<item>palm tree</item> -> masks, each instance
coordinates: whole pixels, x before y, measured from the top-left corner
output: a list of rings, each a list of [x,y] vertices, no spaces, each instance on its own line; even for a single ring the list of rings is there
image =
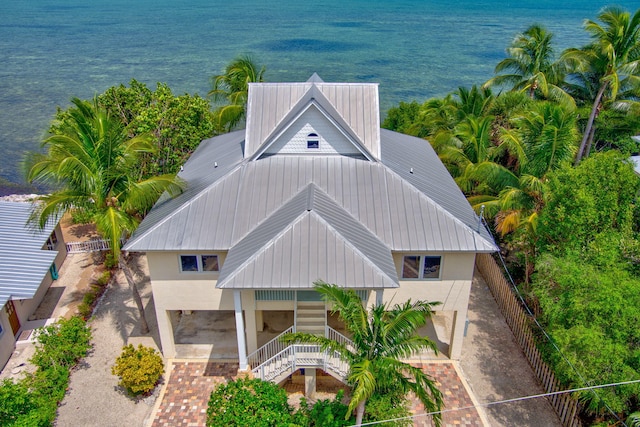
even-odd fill
[[[246,105],[248,98],[248,91],[249,83],[258,82],[263,82],[263,76],[266,69],[263,65],[260,69],[250,56],[246,55],[241,55],[235,59],[226,66],[224,74],[218,75],[212,77],[212,88],[208,95],[212,97],[215,103],[225,103],[218,107],[214,112],[218,120],[219,126],[225,130],[229,131],[244,120],[246,112]]]
[[[356,425],[361,425],[367,400],[375,393],[384,393],[391,390],[412,391],[423,403],[427,412],[439,412],[443,405],[442,395],[431,378],[420,369],[402,361],[424,350],[437,351],[435,343],[428,338],[416,335],[416,331],[425,324],[433,312],[432,307],[437,304],[420,301],[413,303],[409,301],[391,308],[386,305],[377,305],[367,311],[362,301],[354,291],[345,289],[319,281],[315,283],[315,288],[333,307],[333,312],[338,313],[352,337],[353,349],[326,337],[303,333],[292,333],[282,337],[285,343],[310,343],[319,344],[323,350],[337,351],[351,365],[347,379],[352,388],[352,393],[348,411],[356,410]],[[440,426],[441,418],[439,413],[433,416],[436,426]]]
[[[496,231],[502,236],[516,232],[520,232],[516,239],[525,256],[525,281],[527,282],[533,270],[532,260],[535,256],[535,238],[538,214],[544,205],[546,176],[551,171],[570,161],[574,155],[578,141],[577,118],[575,111],[549,102],[538,102],[530,110],[519,115],[512,119],[513,129],[503,129],[500,148],[505,147],[512,149],[518,147],[513,152],[518,159],[517,181],[501,190],[497,197],[471,200],[472,204],[484,204],[487,217],[495,217]]]
[[[598,77],[597,90],[583,135],[581,143],[575,158],[576,165],[586,156],[590,149],[594,133],[594,122],[601,109],[605,96],[611,101],[615,100],[621,90],[631,87],[636,88],[640,87],[640,9],[635,12],[633,16],[628,12],[618,7],[610,6],[602,10],[598,16],[601,23],[590,20],[585,21],[585,30],[591,34],[593,42],[582,50],[572,49],[567,50],[563,56],[568,60],[578,64],[578,71],[587,68],[595,71]]]
[[[59,133],[53,134],[43,142],[43,146],[48,148],[48,153],[31,155],[27,160],[27,179],[31,184],[35,182],[57,189],[51,193],[38,198],[39,203],[35,204],[30,221],[41,228],[52,218],[58,218],[66,211],[72,209],[83,211],[91,216],[100,235],[110,241],[112,255],[124,270],[141,313],[142,330],[148,329],[137,290],[125,265],[120,258],[121,239],[128,237],[136,228],[141,218],[165,191],[172,193],[180,191],[180,184],[173,175],[163,175],[139,181],[134,180],[135,167],[141,154],[154,152],[154,147],[147,137],[128,138],[121,122],[107,114],[106,110],[98,105],[97,98],[92,103],[74,97],[71,101],[74,107],[69,109],[67,119],[59,126]]]
[[[564,78],[564,63],[560,61],[554,61],[554,53],[552,45],[553,34],[538,24],[530,26],[525,32],[517,35],[507,50],[508,57],[501,61],[495,68],[495,73],[505,73],[496,76],[485,83],[483,87],[511,85],[513,91],[526,91],[532,99],[539,93],[544,99],[551,99],[570,105],[574,104],[573,99],[561,88]]]

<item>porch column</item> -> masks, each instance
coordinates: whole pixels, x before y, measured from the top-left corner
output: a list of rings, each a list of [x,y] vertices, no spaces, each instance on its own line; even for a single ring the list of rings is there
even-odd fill
[[[383,299],[384,289],[378,289],[375,291],[376,295],[376,305],[382,305],[383,303]]]
[[[171,312],[158,304],[156,306],[156,316],[160,338],[160,342],[163,356],[166,358],[174,358],[176,355],[174,336],[173,323],[171,317]]]
[[[315,368],[305,368],[305,373],[304,377],[305,383],[305,397],[315,399],[316,391],[317,372]]]
[[[466,324],[467,310],[460,310],[458,311],[454,311],[453,320],[452,331],[450,339],[449,354],[449,358],[456,360],[460,360],[461,356],[464,333]]]
[[[246,348],[245,337],[245,332],[243,316],[242,310],[241,291],[239,290],[234,290],[234,304],[236,324],[237,336],[238,351],[239,361],[239,370],[244,371],[248,370],[248,365]]]

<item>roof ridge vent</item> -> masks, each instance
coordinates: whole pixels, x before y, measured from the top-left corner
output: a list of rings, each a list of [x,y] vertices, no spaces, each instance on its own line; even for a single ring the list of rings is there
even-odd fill
[[[308,190],[307,199],[307,211],[311,211],[313,209],[314,199],[315,190],[315,186],[311,185]]]

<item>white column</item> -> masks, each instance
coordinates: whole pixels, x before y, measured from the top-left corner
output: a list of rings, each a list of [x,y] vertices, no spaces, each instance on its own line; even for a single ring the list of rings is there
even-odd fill
[[[234,290],[234,304],[236,324],[237,336],[238,351],[239,359],[239,371],[246,371],[248,368],[247,354],[246,350],[245,335],[243,315],[242,310],[241,291],[237,290]]]
[[[305,397],[315,399],[316,389],[316,380],[317,382],[316,369],[314,368],[305,368]]]
[[[466,324],[467,310],[463,310],[454,311],[452,326],[452,331],[450,340],[449,353],[449,359],[459,360],[461,357],[462,348],[464,336],[464,332]]]
[[[384,289],[379,289],[375,291],[376,293],[376,305],[382,305],[383,303],[383,299]]]
[[[164,358],[174,358],[176,355],[173,325],[170,311],[164,309],[164,308],[156,304],[156,316],[160,338],[160,342]]]

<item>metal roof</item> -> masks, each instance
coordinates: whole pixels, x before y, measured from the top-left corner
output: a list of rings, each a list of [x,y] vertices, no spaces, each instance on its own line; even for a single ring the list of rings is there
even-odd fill
[[[250,83],[247,107],[247,119],[245,157],[251,157],[295,116],[313,100],[322,106],[346,130],[353,133],[358,140],[374,158],[380,159],[380,134],[378,84],[372,83],[327,83],[313,77],[304,83]]]
[[[314,281],[320,279],[334,283],[344,283],[355,288],[395,288],[399,286],[391,252],[385,245],[333,201],[314,184],[310,184],[279,209],[230,250],[221,271],[216,287],[225,288],[277,289],[282,288],[312,288]]]
[[[188,183],[185,192],[173,199],[165,198],[155,206],[123,249],[135,251],[228,251],[217,285],[224,288],[308,288],[319,278],[353,287],[372,288],[395,287],[399,284],[391,252],[494,252],[497,247],[428,141],[379,128],[378,122],[364,112],[374,108],[377,116],[377,85],[326,84],[315,74],[307,83],[259,84],[251,85],[248,109],[247,129],[203,141],[179,174]],[[374,155],[368,159],[333,155],[281,155],[259,156],[265,147],[311,104],[323,110],[337,128]],[[375,122],[377,131],[369,128]]]
[[[34,296],[55,259],[58,251],[46,250],[42,249],[55,227],[56,223],[48,223],[42,231],[26,225],[32,205],[28,203],[0,201],[0,309],[4,306],[9,299],[28,299]]]
[[[274,156],[254,161],[241,163],[189,201],[179,205],[176,210],[150,225],[144,224],[159,216],[143,221],[144,228],[138,230],[124,249],[138,251],[161,250],[229,250],[310,183],[314,184],[393,251],[448,251],[491,252],[496,249],[493,241],[486,237],[467,201],[454,183],[450,195],[444,193],[439,189],[448,180],[436,177],[424,185],[426,193],[418,188],[419,181],[414,185],[383,163],[338,156]],[[416,171],[429,166],[422,164],[414,168],[414,175],[422,175]]]

